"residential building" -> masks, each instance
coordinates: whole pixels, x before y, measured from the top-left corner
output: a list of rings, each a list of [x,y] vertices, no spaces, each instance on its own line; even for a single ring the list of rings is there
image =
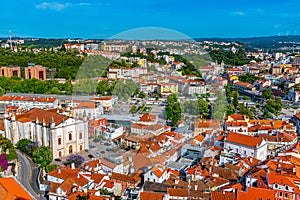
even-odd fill
[[[1,67],[0,70],[0,76],[11,77],[15,76],[16,77],[21,77],[21,74],[20,67]]]
[[[101,104],[99,105],[94,104],[96,103],[90,102],[80,102],[77,106],[73,108],[73,112],[74,118],[81,118],[85,116],[86,116],[90,119],[94,119],[99,117],[102,113],[103,115],[103,109]]]
[[[46,80],[46,68],[40,65],[37,65],[33,66],[29,66],[25,68],[25,79],[33,79],[33,78],[41,80]]]
[[[244,157],[249,156],[251,156],[255,158],[260,160],[264,160],[266,159],[268,154],[267,143],[263,138],[259,137],[255,137],[242,134],[234,133],[235,132],[230,132],[226,137],[224,141],[224,154],[233,153],[239,154]]]
[[[178,93],[178,85],[176,84],[169,83],[165,83],[163,84],[158,84],[157,92],[162,95],[165,96],[167,96],[173,93]]]

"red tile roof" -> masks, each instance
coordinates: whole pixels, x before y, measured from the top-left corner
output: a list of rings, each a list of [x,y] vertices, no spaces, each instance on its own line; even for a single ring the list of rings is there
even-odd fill
[[[140,118],[140,120],[138,121],[143,122],[152,122],[156,121],[157,116],[153,114],[143,114]]]
[[[35,97],[19,96],[0,96],[0,101],[23,101],[40,102],[47,102],[52,103],[57,99],[55,98],[43,98]]]
[[[114,172],[111,173],[113,174],[109,177],[113,180],[118,180],[123,182],[127,182],[135,184],[138,184],[141,180],[141,178],[135,174],[129,175],[122,174]]]
[[[53,118],[54,121],[56,126],[57,125],[68,119],[69,117],[55,113],[54,113],[50,111],[37,108],[34,108],[29,111],[18,115],[16,115],[16,120],[22,120],[19,122],[30,121],[35,122],[37,118],[39,121],[39,123],[43,123],[44,120],[46,124],[48,127]]]
[[[80,102],[80,104],[74,109],[93,109],[97,108],[96,104],[92,102]]]
[[[89,182],[85,177],[80,174],[79,173],[80,169],[78,168],[72,169],[68,166],[64,167],[59,167],[59,168],[48,173],[48,175],[59,178],[65,180],[68,178],[72,178],[77,185],[81,186],[85,186]]]
[[[200,128],[220,128],[220,124],[218,120],[203,120],[199,118],[197,119],[196,119],[195,123],[195,127]]]
[[[163,200],[164,198],[164,194],[152,192],[140,192],[140,200]]]
[[[237,198],[235,193],[231,192],[225,192],[221,191],[217,192],[218,191],[212,191],[211,196],[211,200],[236,200]]]
[[[104,174],[95,173],[91,175],[91,179],[94,180],[95,183],[100,183],[103,179],[105,176]]]
[[[234,133],[235,132],[230,132],[226,138],[226,140],[225,141],[233,143],[240,144],[248,146],[253,147],[259,146],[263,140],[261,137],[255,137],[242,134]]]
[[[1,131],[5,131],[4,124],[4,119],[0,119],[0,129]]]
[[[188,189],[176,188],[167,188],[167,193],[172,197],[188,197]]]
[[[23,188],[23,186],[18,183],[14,178],[10,177],[6,178],[0,178],[0,199],[3,200],[11,200],[15,199],[26,200],[33,200],[33,199]]]
[[[239,190],[237,195],[238,197],[238,199],[252,199],[271,200],[275,200],[275,190],[259,188],[248,187],[247,191],[243,191]]]

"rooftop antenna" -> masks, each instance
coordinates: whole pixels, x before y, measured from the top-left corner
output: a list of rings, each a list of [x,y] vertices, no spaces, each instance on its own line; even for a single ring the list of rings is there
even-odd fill
[[[10,43],[10,48],[13,49],[12,44],[12,31],[9,31]]]

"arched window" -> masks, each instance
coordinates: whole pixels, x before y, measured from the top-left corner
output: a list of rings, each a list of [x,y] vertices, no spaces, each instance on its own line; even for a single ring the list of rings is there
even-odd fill
[[[82,139],[82,132],[80,132],[79,135],[79,139]]]
[[[80,151],[84,150],[83,149],[81,144],[80,147]]]
[[[58,145],[61,145],[61,138],[58,138]]]
[[[73,145],[69,146],[69,154],[73,153],[72,146]]]
[[[62,157],[62,153],[63,152],[59,151],[59,157]]]
[[[72,140],[72,133],[70,131],[69,136],[69,140]]]

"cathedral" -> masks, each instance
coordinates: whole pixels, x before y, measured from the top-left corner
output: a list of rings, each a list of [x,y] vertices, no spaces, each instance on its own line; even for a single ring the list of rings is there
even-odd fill
[[[88,136],[88,122],[85,117],[85,119],[81,120],[57,113],[55,109],[53,110],[45,110],[37,108],[34,108],[29,111],[19,114],[5,114],[4,121],[5,138],[6,137],[11,140],[14,145],[20,140],[26,138],[38,143],[39,145],[48,146],[53,153],[53,159],[67,156],[85,150],[89,149]]]

